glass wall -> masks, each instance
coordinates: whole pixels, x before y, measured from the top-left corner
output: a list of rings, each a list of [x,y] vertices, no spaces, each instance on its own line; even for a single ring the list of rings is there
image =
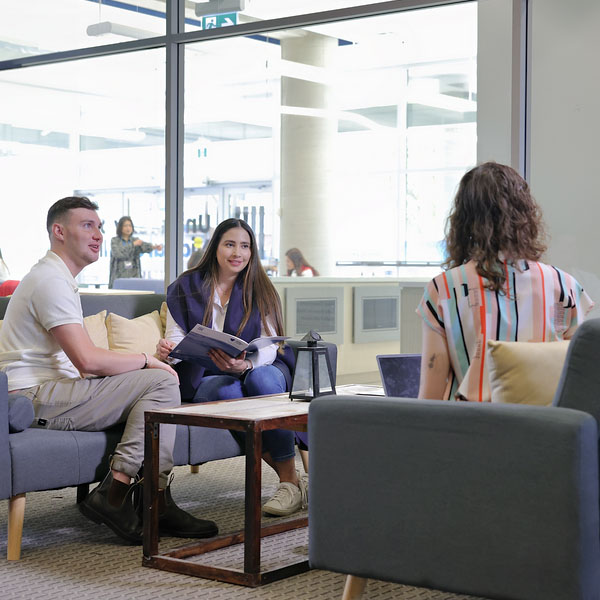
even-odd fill
[[[212,223],[238,214],[247,205],[252,224],[265,240],[261,257],[272,273],[286,274],[281,266],[287,248],[298,247],[322,275],[341,276],[423,274],[422,263],[437,263],[443,258],[442,238],[445,218],[457,181],[476,160],[476,3],[470,3],[273,32],[263,36],[249,36],[190,44],[185,49],[185,221],[202,212]],[[208,229],[200,233],[202,244],[211,233]]]
[[[256,231],[263,263],[270,274],[285,274],[285,251],[298,246],[322,275],[339,277],[423,275],[422,263],[440,263],[445,216],[459,178],[476,161],[477,81],[477,2],[466,2],[437,7],[340,20],[308,26],[186,43],[184,56],[183,171],[183,212],[176,216],[183,231],[183,247],[172,246],[165,251],[182,255],[183,268],[196,251],[201,251],[218,221],[234,215],[246,219]],[[104,287],[109,280],[110,240],[120,216],[130,215],[139,238],[157,245],[165,241],[165,47],[75,60],[78,48],[165,35],[165,1],[34,0],[27,3],[3,3],[0,9],[0,176],[3,204],[13,207],[9,218],[0,219],[0,248],[13,278],[21,278],[48,247],[44,224],[47,207],[63,195],[84,194],[99,202],[106,238],[100,261],[81,272],[81,283]],[[240,23],[364,5],[358,1],[301,1],[246,0],[242,9],[233,9]],[[227,14],[229,0],[182,3],[187,31],[205,29],[203,20],[217,5],[219,15]],[[64,62],[14,69],[10,59],[71,50]],[[155,250],[141,257],[144,278],[164,279],[164,251]],[[102,36],[97,24],[112,24]]]
[[[17,59],[54,52],[111,44],[138,39],[143,39],[166,34],[165,2],[147,1],[75,0],[28,0],[24,2],[14,2],[6,1],[0,3],[0,60]]]
[[[115,235],[116,222],[123,215],[131,215],[137,234],[142,240],[160,244],[164,239],[164,209],[165,51],[159,49],[0,72],[0,96],[3,100],[0,118],[0,176],[3,217],[0,221],[0,247],[13,279],[20,279],[48,248],[45,221],[47,208],[60,197],[85,194],[99,204],[100,216],[104,223],[105,237],[100,259],[80,273],[80,283],[106,286],[108,282],[111,237]],[[164,277],[164,253],[156,251],[142,257],[142,269],[146,277]]]

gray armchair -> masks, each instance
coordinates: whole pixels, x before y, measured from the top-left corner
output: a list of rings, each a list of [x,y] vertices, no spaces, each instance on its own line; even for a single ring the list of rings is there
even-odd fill
[[[344,598],[359,598],[368,578],[506,600],[598,600],[600,596],[600,558],[598,432],[596,413],[600,413],[600,320],[590,320],[579,328],[570,346],[554,404],[550,407],[439,402],[391,398],[336,396],[318,398],[310,404],[309,420],[311,451],[309,558],[312,567],[349,574]]]

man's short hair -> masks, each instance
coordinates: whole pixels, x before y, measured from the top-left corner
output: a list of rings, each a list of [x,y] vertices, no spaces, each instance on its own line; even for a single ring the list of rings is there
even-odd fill
[[[60,221],[64,218],[68,211],[73,209],[82,208],[98,211],[98,205],[86,197],[73,196],[63,198],[54,203],[50,208],[47,215],[47,221],[46,225],[48,233],[51,234],[52,227],[53,223]]]

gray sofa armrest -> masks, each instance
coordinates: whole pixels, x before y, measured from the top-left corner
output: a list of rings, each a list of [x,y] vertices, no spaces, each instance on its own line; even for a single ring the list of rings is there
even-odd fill
[[[309,557],[312,567],[478,596],[530,600],[597,599],[600,586],[600,564],[597,432],[596,420],[581,411],[548,407],[445,402],[354,396],[325,396],[312,401],[309,412],[310,452]]]
[[[4,373],[0,372],[0,498],[4,499],[11,496],[11,484],[12,480],[11,471],[11,458],[9,448],[9,432],[8,401],[7,378]]]
[[[560,380],[554,398],[554,404],[564,408],[571,408],[589,413],[600,423],[600,370],[598,366],[600,359],[600,319],[596,318],[585,321],[578,327],[570,343]]]

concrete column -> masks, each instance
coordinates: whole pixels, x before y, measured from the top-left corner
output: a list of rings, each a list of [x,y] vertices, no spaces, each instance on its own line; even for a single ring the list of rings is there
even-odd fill
[[[482,0],[478,4],[477,100],[477,162],[481,163],[490,160],[510,165],[523,174],[524,160],[520,144],[522,136],[522,124],[521,106],[515,99],[519,100],[520,86],[524,84],[521,80],[521,65],[519,61],[521,49],[518,28],[521,24],[519,18],[522,8],[522,0]]]
[[[322,72],[309,68],[305,74],[299,68],[298,77],[292,77],[290,71],[294,65],[284,65],[281,81],[281,137],[280,204],[281,208],[280,247],[280,274],[285,274],[285,251],[291,247],[298,247],[323,276],[332,275],[335,266],[334,251],[334,237],[343,233],[336,230],[333,215],[335,193],[333,183],[334,148],[337,130],[337,119],[327,111],[331,108],[331,89],[326,80],[329,74],[326,67],[331,66],[338,39],[299,30],[281,40],[282,59],[305,65],[323,68]]]

